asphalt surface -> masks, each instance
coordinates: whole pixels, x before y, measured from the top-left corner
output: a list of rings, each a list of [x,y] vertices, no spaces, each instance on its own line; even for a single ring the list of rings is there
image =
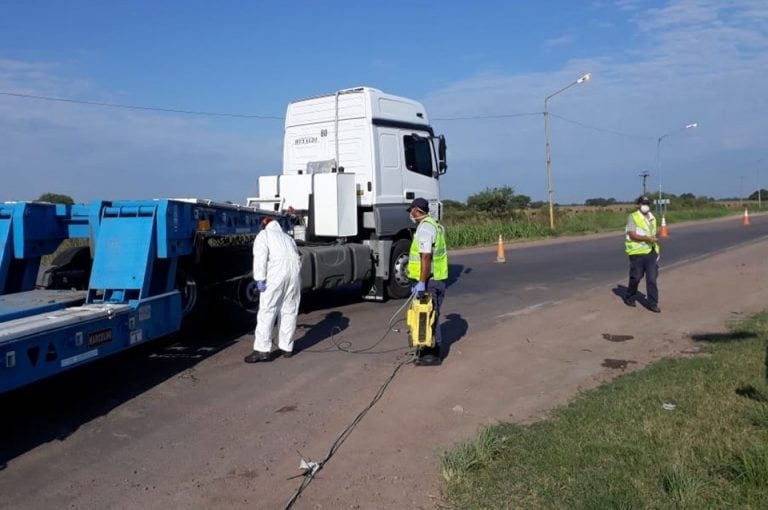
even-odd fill
[[[175,429],[177,435],[194,426],[182,420],[187,410],[199,403],[222,401],[221,393],[228,392],[234,406],[243,393],[234,376],[247,369],[240,359],[250,351],[249,325],[244,326],[240,316],[223,318],[211,315],[206,327],[185,332],[0,397],[0,499],[12,489],[18,502],[26,493],[40,504],[50,502],[43,493],[48,483],[58,483],[75,465],[84,475],[98,469],[100,460],[120,453],[108,451],[117,439],[99,436],[90,426],[126,403],[141,405],[146,417],[131,436],[165,433],[163,429]],[[443,337],[449,348],[475,332],[489,328],[511,316],[551,305],[584,292],[609,292],[626,282],[627,261],[623,251],[623,234],[616,233],[508,246],[505,264],[497,264],[495,247],[451,252],[449,287],[443,312]],[[361,302],[354,288],[308,295],[303,300],[296,343],[295,357],[259,368],[253,382],[264,397],[253,404],[263,406],[265,424],[300,388],[343,377],[349,380],[339,395],[328,395],[328,402],[342,402],[356,409],[369,398],[369,393],[354,392],[359,377],[388,371],[394,357],[404,352],[405,333],[392,333],[383,338],[389,319],[402,302],[380,304]],[[768,237],[768,216],[753,215],[751,226],[742,226],[740,217],[681,225],[670,225],[670,237],[663,242],[660,280],[661,304],[664,308],[664,269]],[[188,395],[176,387],[163,388],[171,382],[190,384]],[[371,356],[352,356],[337,349],[366,350]],[[173,392],[174,402],[163,400],[164,391]],[[337,428],[329,425],[328,434],[335,435]]]
[[[598,236],[590,236],[517,245],[506,251],[506,264],[495,264],[495,251],[482,252],[474,250],[470,253],[452,254],[450,259],[452,282],[447,299],[461,301],[460,305],[473,320],[473,325],[481,327],[498,316],[496,308],[487,303],[502,300],[514,311],[504,313],[518,313],[522,310],[545,306],[587,290],[612,283],[626,285],[628,262],[623,250],[623,234],[602,234]],[[740,217],[668,226],[671,237],[661,240],[660,276],[661,302],[663,307],[663,271],[667,268],[763,238],[768,234],[768,215],[751,216],[751,226],[742,226]],[[644,283],[639,289],[644,292]]]

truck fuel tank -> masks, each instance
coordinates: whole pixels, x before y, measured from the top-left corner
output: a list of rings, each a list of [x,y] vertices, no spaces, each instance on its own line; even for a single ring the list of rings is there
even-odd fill
[[[364,281],[372,278],[374,274],[372,252],[368,246],[357,244],[339,244],[328,246],[301,246],[302,263],[301,272],[303,290],[328,289],[358,281]]]

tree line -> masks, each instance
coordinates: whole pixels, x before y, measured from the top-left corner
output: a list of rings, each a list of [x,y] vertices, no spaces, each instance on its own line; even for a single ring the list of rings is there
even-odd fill
[[[500,187],[490,187],[480,192],[470,195],[465,202],[449,199],[443,200],[443,205],[446,210],[454,212],[467,212],[476,211],[499,217],[506,216],[525,209],[538,209],[546,204],[541,201],[532,201],[529,196],[522,194],[517,194],[511,186],[502,186]],[[665,192],[661,195],[677,207],[684,208],[698,207],[720,201],[751,200],[768,199],[768,190],[761,189],[754,192],[745,198],[733,198],[717,199],[702,195],[698,196],[693,193],[674,194]],[[594,207],[605,207],[628,202],[618,200],[612,197],[593,197],[586,199],[583,205]],[[646,195],[652,200],[659,199],[659,192],[652,192]],[[633,198],[629,203],[635,202]]]

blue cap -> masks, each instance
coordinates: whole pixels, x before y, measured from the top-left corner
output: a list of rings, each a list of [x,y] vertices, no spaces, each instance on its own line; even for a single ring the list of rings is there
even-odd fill
[[[409,213],[412,208],[417,208],[421,210],[426,213],[430,212],[429,211],[429,204],[427,200],[423,198],[415,198],[411,203],[408,209]]]

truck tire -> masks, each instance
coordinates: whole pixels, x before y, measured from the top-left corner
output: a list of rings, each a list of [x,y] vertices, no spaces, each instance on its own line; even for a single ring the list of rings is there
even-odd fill
[[[238,280],[236,292],[236,302],[246,313],[254,315],[258,312],[259,306],[259,299],[260,295],[256,283],[251,276]]]
[[[393,244],[390,260],[389,277],[386,288],[388,296],[395,299],[399,299],[407,297],[411,291],[411,283],[408,278],[407,271],[408,259],[410,247],[410,241],[407,239],[400,239]]]

